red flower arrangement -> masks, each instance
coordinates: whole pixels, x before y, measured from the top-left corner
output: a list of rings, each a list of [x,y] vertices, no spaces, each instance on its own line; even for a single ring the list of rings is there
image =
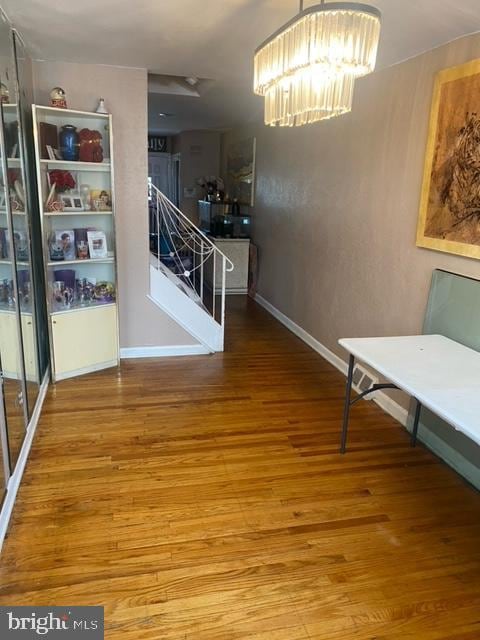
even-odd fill
[[[49,172],[50,185],[55,184],[56,192],[63,192],[75,188],[76,184],[74,179],[70,172],[66,171],[58,170],[53,170]]]

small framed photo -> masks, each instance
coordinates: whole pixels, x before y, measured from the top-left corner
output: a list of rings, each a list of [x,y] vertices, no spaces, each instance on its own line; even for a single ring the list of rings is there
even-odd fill
[[[102,231],[87,231],[88,242],[90,258],[93,259],[106,258],[108,254],[107,249],[106,234]]]
[[[46,148],[45,146],[48,156],[48,157],[50,160],[54,160],[56,159],[55,150],[51,145],[46,145]]]
[[[77,195],[60,194],[60,199],[63,204],[63,211],[84,211],[84,205],[81,197]]]
[[[75,236],[73,230],[57,230],[55,233],[55,246],[60,248],[63,252],[63,260],[76,260]]]

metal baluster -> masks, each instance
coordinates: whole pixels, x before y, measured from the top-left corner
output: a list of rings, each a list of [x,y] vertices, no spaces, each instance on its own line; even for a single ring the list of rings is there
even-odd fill
[[[213,291],[212,295],[213,299],[212,310],[212,315],[215,320],[215,292],[216,288],[215,284],[216,280],[216,250],[214,250],[213,253]]]
[[[160,245],[161,228],[160,213],[159,198],[157,193],[155,201],[156,203],[156,220],[157,230],[156,228],[157,236],[157,247],[156,245],[157,253],[157,270],[161,269],[160,268],[160,256],[161,252],[160,249],[161,243]]]
[[[200,296],[203,303],[204,301],[204,243],[202,238],[200,242],[201,249],[200,254],[201,258],[200,275]]]
[[[197,241],[196,236],[194,239],[193,237],[192,265],[191,276],[194,289],[197,293],[196,269],[197,257],[196,245],[197,247]]]

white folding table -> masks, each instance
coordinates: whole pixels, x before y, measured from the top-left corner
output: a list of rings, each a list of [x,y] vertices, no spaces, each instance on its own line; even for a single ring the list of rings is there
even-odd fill
[[[338,343],[350,353],[344,410],[341,444],[341,452],[345,453],[346,447],[350,407],[357,401],[375,391],[388,388],[400,389],[412,396],[416,401],[416,408],[411,440],[412,446],[415,446],[421,409],[424,406],[471,439],[480,445],[480,353],[444,336],[438,335],[340,339]],[[383,384],[375,384],[352,400],[351,395],[355,357],[370,366],[390,382]]]

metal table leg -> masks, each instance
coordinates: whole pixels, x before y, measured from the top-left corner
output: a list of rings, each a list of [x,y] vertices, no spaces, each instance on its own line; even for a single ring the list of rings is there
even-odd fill
[[[353,378],[354,365],[355,359],[353,355],[350,355],[348,373],[346,387],[345,400],[343,418],[343,424],[341,442],[340,452],[344,454],[346,450],[347,435],[348,429],[349,415],[351,403],[351,393]]]
[[[414,447],[416,446],[418,428],[419,424],[420,414],[422,406],[420,402],[416,399],[415,398],[416,403],[416,407],[414,420],[412,432],[411,437],[411,446]]]

